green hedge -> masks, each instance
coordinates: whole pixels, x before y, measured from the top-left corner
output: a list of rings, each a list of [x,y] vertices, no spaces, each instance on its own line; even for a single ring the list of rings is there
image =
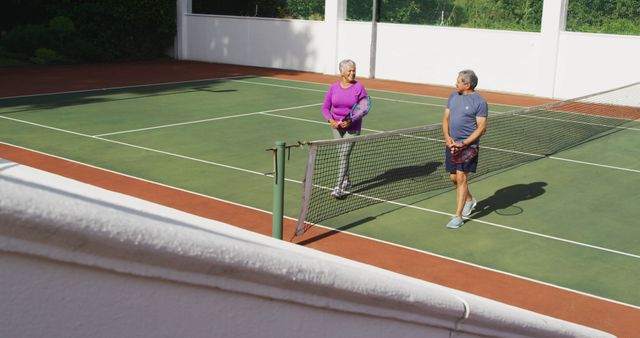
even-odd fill
[[[232,1],[228,0],[192,0],[192,12],[199,14],[207,14],[239,16],[279,18],[286,18],[316,20],[324,20],[324,10],[325,0],[236,0]]]
[[[379,0],[380,22],[449,26],[540,32],[543,0]],[[640,0],[568,0],[567,31],[635,35],[640,35]],[[349,20],[360,21],[371,21],[372,1],[347,0],[347,15]]]
[[[567,31],[617,34],[640,35],[640,0],[571,0],[569,3],[567,23]]]
[[[135,60],[160,56],[173,45],[176,32],[176,0],[52,0],[44,2],[40,0],[14,0],[0,4],[0,9],[6,16],[8,11],[25,17],[12,18],[14,27],[3,27],[3,37],[0,44],[5,53],[15,53],[38,63]],[[39,14],[29,18],[30,9]],[[47,8],[46,15],[42,11],[42,6]]]

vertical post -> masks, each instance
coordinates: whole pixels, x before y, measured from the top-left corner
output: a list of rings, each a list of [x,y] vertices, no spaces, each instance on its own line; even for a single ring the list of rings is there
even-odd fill
[[[183,60],[188,58],[188,39],[189,39],[187,26],[187,15],[192,13],[192,0],[178,0],[176,3],[176,17],[177,30],[174,45],[174,56],[176,59]]]
[[[272,229],[272,237],[279,239],[283,239],[283,219],[284,199],[285,155],[285,142],[281,141],[276,141],[275,162],[274,182],[273,197]]]
[[[380,0],[372,0],[372,20],[370,46],[370,61],[369,78],[375,78],[376,63],[377,43],[377,22],[379,21],[380,5]]]
[[[538,66],[540,70],[538,77],[538,82],[535,95],[545,97],[556,98],[556,80],[559,70],[557,66],[558,62],[560,37],[566,26],[568,3],[569,0],[544,0],[543,5],[543,11],[541,21],[540,44],[540,49]]]
[[[325,0],[324,28],[323,32],[324,38],[324,45],[322,49],[322,62],[324,65],[324,74],[339,74],[337,67],[339,51],[338,49],[340,36],[339,31],[339,22],[346,19],[347,5],[347,0]]]

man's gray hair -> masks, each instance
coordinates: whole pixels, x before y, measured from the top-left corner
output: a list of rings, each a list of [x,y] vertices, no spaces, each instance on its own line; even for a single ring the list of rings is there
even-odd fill
[[[467,84],[471,84],[471,89],[474,90],[478,83],[478,78],[473,70],[470,70],[466,69],[468,70],[463,70],[459,72],[459,76],[460,75],[463,82],[463,83]]]
[[[344,59],[346,60],[342,60],[339,64],[339,68],[340,74],[350,66],[356,67],[356,65],[354,61],[349,59]]]

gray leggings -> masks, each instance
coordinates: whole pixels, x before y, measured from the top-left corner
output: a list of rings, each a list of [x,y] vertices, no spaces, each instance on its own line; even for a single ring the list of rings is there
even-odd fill
[[[348,181],[349,159],[354,143],[346,143],[337,145],[338,152],[339,156],[339,169],[337,186],[341,186],[343,183]],[[360,135],[360,130],[350,131],[352,130],[334,129],[332,127],[332,131],[334,139],[347,138],[352,138]]]

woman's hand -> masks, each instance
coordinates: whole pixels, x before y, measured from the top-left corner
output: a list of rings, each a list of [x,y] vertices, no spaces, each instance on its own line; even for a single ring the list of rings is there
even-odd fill
[[[340,128],[344,129],[348,128],[351,124],[351,120],[349,119],[343,119],[339,124]]]

